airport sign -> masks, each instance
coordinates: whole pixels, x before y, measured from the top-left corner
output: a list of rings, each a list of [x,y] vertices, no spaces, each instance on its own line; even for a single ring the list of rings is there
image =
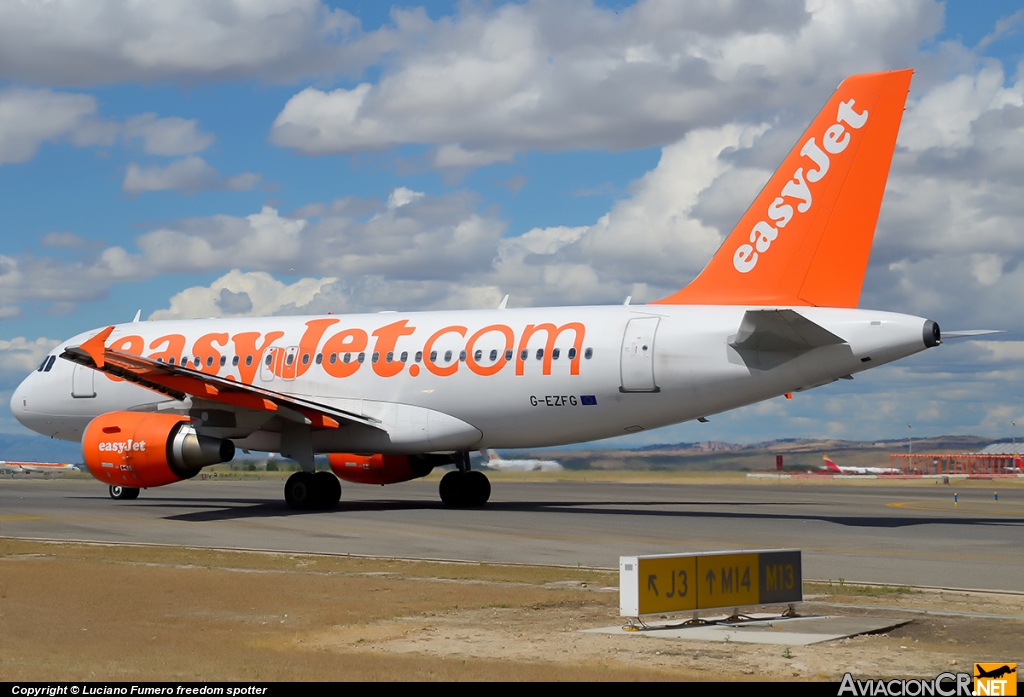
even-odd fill
[[[631,617],[766,604],[798,602],[802,600],[802,571],[800,550],[782,550],[732,551],[670,555],[620,556],[620,616]]]

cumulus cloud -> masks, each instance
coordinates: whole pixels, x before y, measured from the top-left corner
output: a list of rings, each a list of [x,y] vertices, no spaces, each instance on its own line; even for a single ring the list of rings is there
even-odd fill
[[[918,44],[941,27],[942,6],[928,0],[898,2],[809,3],[793,0],[759,3],[742,0],[715,3],[644,0],[614,12],[586,0],[493,5],[460,5],[455,15],[434,20],[396,10],[391,51],[382,57],[383,71],[378,80],[334,89],[307,87],[290,98],[272,125],[271,141],[309,155],[384,149],[404,143],[435,145],[434,166],[464,168],[509,161],[519,150],[622,149],[656,146],[677,141],[694,128],[716,127],[728,120],[760,122],[764,113],[783,109],[807,113],[822,94],[850,73],[908,64]]]
[[[280,313],[285,308],[303,308],[309,304],[322,289],[336,280],[332,278],[314,279],[302,279],[290,285],[282,282],[265,272],[245,272],[235,269],[216,280],[208,286],[198,286],[189,288],[171,297],[169,308],[157,311],[150,315],[151,320],[235,316],[266,316]]]
[[[187,0],[171,3],[141,3],[130,0],[53,0],[49,2],[12,2],[0,4],[0,78],[56,84],[90,84],[129,81],[220,79],[257,76],[273,79],[312,74],[345,66],[353,56],[339,52],[344,33],[358,28],[358,22],[344,10],[331,9],[318,0],[219,0]]]
[[[160,117],[152,112],[133,117],[127,120],[123,128],[123,136],[129,140],[138,139],[142,141],[143,151],[149,154],[164,156],[182,156],[202,151],[215,141],[213,134],[203,132],[198,129],[198,120],[194,119],[188,120],[177,117]]]
[[[34,156],[42,143],[50,141],[67,141],[79,146],[92,145],[109,145],[114,142],[119,127],[98,118],[96,100],[91,95],[64,93],[46,89],[8,88],[0,91],[0,165],[28,161]]]
[[[122,186],[123,190],[132,194],[151,191],[172,190],[187,192],[218,190],[247,191],[259,183],[261,175],[253,173],[245,173],[231,177],[224,178],[211,166],[198,156],[192,155],[163,166],[155,165],[147,167],[142,167],[135,163],[129,164]]]
[[[10,379],[21,379],[29,372],[37,368],[45,356],[56,346],[61,342],[43,337],[32,340],[21,337],[16,337],[8,340],[0,337],[0,381],[5,383]]]

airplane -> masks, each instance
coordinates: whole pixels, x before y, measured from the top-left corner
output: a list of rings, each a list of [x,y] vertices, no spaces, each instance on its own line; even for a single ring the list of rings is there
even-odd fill
[[[285,500],[292,509],[330,509],[340,501],[342,481],[382,485],[423,477],[442,464],[457,465],[440,480],[439,495],[447,507],[482,507],[492,494],[488,478],[470,465],[469,451],[492,448],[539,448],[609,438],[689,421],[837,381],[941,344],[939,324],[911,315],[857,308],[888,173],[913,70],[854,75],[842,82],[708,263],[691,283],[665,298],[641,305],[534,308],[477,310],[133,322],[88,331],[63,342],[13,392],[11,410],[26,427],[51,437],[81,442],[87,468],[117,498],[134,498],[140,489],[168,485],[197,475],[203,467],[231,460],[237,448],[278,453],[302,466],[284,485]],[[326,453],[332,470],[315,472],[314,455]]]
[[[20,473],[41,472],[45,474],[58,473],[76,472],[80,471],[78,467],[72,464],[55,463],[20,462],[10,461],[0,461],[0,471],[9,471],[13,473]]]
[[[480,452],[485,460],[484,465],[489,469],[511,471],[559,471],[565,469],[559,462],[552,460],[526,459],[502,459],[495,450],[487,449]]]
[[[975,678],[990,678],[997,679],[1016,672],[1016,664],[1005,664],[990,671],[983,669],[980,665],[976,664],[975,671],[976,673]]]
[[[901,470],[897,468],[869,467],[859,467],[839,466],[827,455],[822,455],[825,465],[820,470],[835,474],[841,474],[864,475],[870,474],[877,475],[885,475],[902,474]]]

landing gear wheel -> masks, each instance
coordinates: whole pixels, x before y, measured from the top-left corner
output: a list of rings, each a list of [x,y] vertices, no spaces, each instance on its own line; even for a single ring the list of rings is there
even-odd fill
[[[109,487],[109,494],[112,499],[119,500],[133,500],[138,498],[140,492],[140,488],[125,487],[117,485],[113,485]]]
[[[455,471],[447,473],[442,479],[439,488],[440,498],[446,506],[456,508],[471,508],[483,506],[489,499],[491,488],[489,481],[485,475],[478,471],[461,472]]]
[[[468,500],[465,505],[472,507],[482,507],[489,499],[491,492],[491,486],[488,479],[482,472],[476,471],[470,471],[464,473],[466,488],[469,491]]]
[[[332,472],[325,471],[321,471],[314,474],[315,485],[320,495],[320,508],[327,510],[333,509],[337,505],[340,500],[342,492],[341,486],[339,480]]]
[[[285,485],[285,499],[290,508],[298,510],[308,510],[317,507],[320,501],[318,482],[316,480],[314,474],[305,472],[297,472],[290,476]]]
[[[442,501],[447,507],[460,507],[461,503],[464,477],[462,472],[452,471],[444,475],[439,485],[439,494]]]

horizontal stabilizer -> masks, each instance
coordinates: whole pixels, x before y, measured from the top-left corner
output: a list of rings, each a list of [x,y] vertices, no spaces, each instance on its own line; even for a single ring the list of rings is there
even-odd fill
[[[964,338],[988,335],[1001,333],[1005,333],[1005,330],[960,330],[956,331],[942,331],[941,336],[942,340],[960,338]]]
[[[801,353],[817,347],[845,343],[845,340],[835,335],[791,309],[746,311],[737,334],[730,340],[730,345],[737,349],[752,351],[792,352]]]

